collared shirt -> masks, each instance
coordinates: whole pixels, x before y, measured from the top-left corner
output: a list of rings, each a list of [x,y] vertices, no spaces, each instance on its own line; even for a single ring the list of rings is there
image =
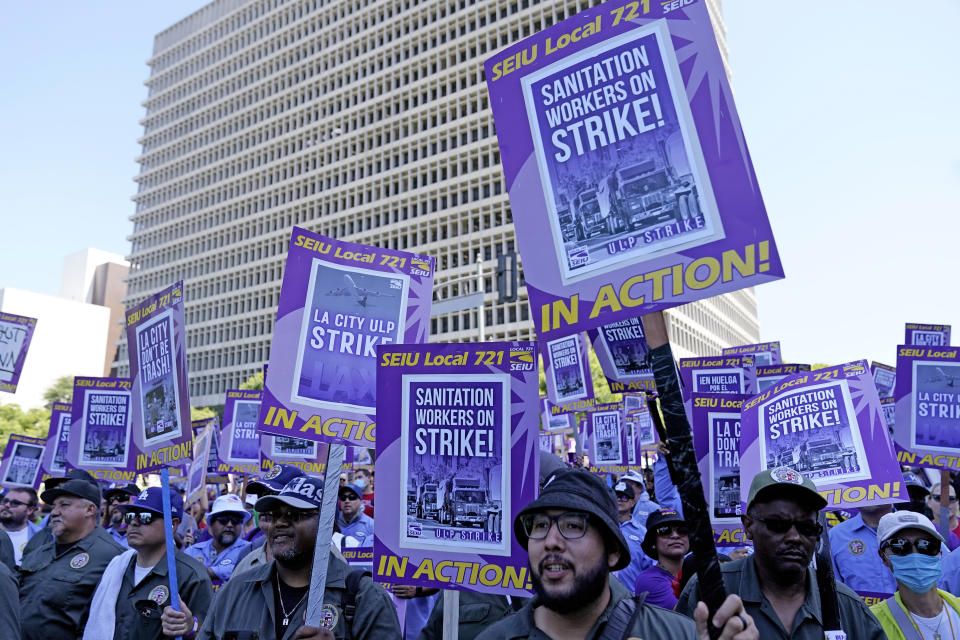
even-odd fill
[[[631,627],[627,631],[628,636],[650,640],[693,640],[697,637],[695,625],[692,619],[667,610],[644,603],[639,609]],[[527,638],[533,640],[551,640],[548,636],[536,626],[534,619],[534,608],[538,606],[537,597],[525,603],[522,609],[498,622],[477,636],[477,640],[518,640]],[[631,597],[630,592],[617,580],[609,579],[610,601],[587,634],[584,640],[594,640],[603,634],[612,611],[621,600]]]
[[[127,542],[126,536],[125,532],[122,532],[116,528],[112,526],[105,529],[111,536],[115,541],[126,549],[130,548]]]
[[[836,579],[857,592],[892,595],[897,590],[897,584],[891,572],[884,564],[878,553],[879,548],[876,530],[864,524],[861,513],[831,528],[828,532]]]
[[[960,551],[948,551],[944,550],[942,558],[942,576],[938,582],[938,586],[955,596],[960,597]]]
[[[38,548],[27,551],[22,560],[20,571],[20,609],[24,640],[74,640],[81,635],[95,589],[107,565],[113,557],[124,551],[101,527],[95,527],[93,531],[58,555],[54,539],[50,538]]]
[[[163,557],[138,584],[134,585],[136,561],[135,554],[124,572],[116,605],[116,620],[114,640],[164,640],[160,617],[164,608],[171,605],[167,559]],[[178,594],[195,617],[202,621],[206,618],[213,596],[211,582],[206,570],[199,562],[178,550],[175,554]],[[155,601],[159,608],[155,610],[148,610],[149,616],[144,615],[136,608],[136,602],[146,600]]]
[[[350,523],[346,522],[341,513],[337,519],[340,528],[340,532],[345,536],[351,536],[355,538],[359,541],[359,547],[373,546],[374,520],[364,513],[360,512]]]
[[[277,639],[275,630],[276,618],[274,591],[276,578],[275,560],[238,575],[220,590],[198,636],[197,640],[222,640],[229,631],[256,631],[260,640],[291,640],[303,623],[306,599],[290,612],[290,623],[282,639]],[[385,590],[367,577],[362,578],[355,600],[356,609],[349,635],[343,613],[343,603],[346,590],[346,577],[350,570],[345,561],[331,553],[324,594],[324,612],[335,624],[333,631],[337,640],[348,638],[355,640],[392,640],[401,637],[399,622],[394,605]]]
[[[614,574],[627,589],[632,592],[635,586],[637,578],[645,569],[655,564],[655,561],[648,557],[643,551],[641,545],[646,533],[646,529],[636,515],[629,520],[620,524],[621,532],[630,550],[631,560],[629,565]]]
[[[724,583],[728,593],[739,595],[743,601],[746,612],[751,615],[763,640],[823,640],[824,635],[819,592],[814,571],[807,568],[807,584],[805,601],[796,614],[792,630],[786,631],[773,607],[762,591],[755,565],[755,555],[740,560],[720,565]],[[879,623],[860,598],[844,584],[837,582],[837,597],[841,623],[848,640],[887,640]],[[697,576],[692,576],[680,596],[676,610],[692,617],[699,595]]]
[[[228,580],[231,576],[237,564],[246,553],[250,543],[238,537],[233,544],[218,553],[214,547],[212,538],[205,541],[196,543],[183,551],[188,556],[194,558],[199,561],[216,575],[217,579],[212,581],[215,589]]]
[[[674,591],[675,578],[671,573],[662,567],[656,564],[645,569],[638,577],[635,583],[634,593],[640,593],[647,592],[645,602],[669,609],[674,609],[678,599]]]

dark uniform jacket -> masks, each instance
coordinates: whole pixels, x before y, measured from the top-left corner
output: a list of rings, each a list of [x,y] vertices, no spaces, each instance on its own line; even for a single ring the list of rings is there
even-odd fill
[[[697,640],[695,624],[692,619],[662,608],[644,603],[640,607],[626,635],[647,640]],[[526,603],[521,610],[501,620],[477,636],[477,640],[515,640],[520,639],[549,640],[549,636],[535,626],[533,612],[538,600],[534,598]],[[603,633],[611,613],[615,606],[623,599],[633,596],[619,580],[611,576],[609,586],[611,595],[610,602],[586,636],[585,640],[593,640]]]
[[[17,571],[17,568],[15,562],[15,556],[12,542],[7,533],[0,528],[0,562],[8,567],[14,575]]]
[[[458,640],[474,640],[478,634],[499,620],[515,612],[514,608],[507,600],[505,596],[464,591],[459,591]],[[442,628],[443,622],[444,592],[441,592],[435,603],[425,626],[416,640],[441,640],[443,636]],[[513,597],[513,601],[518,607],[529,599]]]
[[[112,558],[125,550],[100,527],[96,527],[89,535],[73,544],[61,554],[56,554],[55,542],[52,538],[22,557],[20,572],[20,610],[24,640],[74,640],[81,635],[89,610],[93,594],[105,568]]]
[[[20,638],[21,632],[17,582],[12,571],[4,564],[0,562],[0,638],[8,638],[15,639]]]
[[[124,573],[116,606],[116,622],[114,640],[135,640],[164,639],[160,617],[164,608],[171,605],[167,560],[165,555],[139,584],[134,588],[136,557],[134,554]],[[196,560],[177,550],[175,554],[179,596],[186,604],[192,614],[202,622],[207,616],[213,596],[213,589],[206,568]],[[143,615],[135,603],[149,599],[158,605],[157,609],[141,606],[150,615]]]
[[[222,640],[229,631],[255,631],[259,640],[290,640],[304,623],[304,613],[307,607],[306,597],[290,614],[290,623],[282,638],[278,639],[275,632],[276,618],[274,591],[276,580],[275,560],[240,574],[235,574],[221,588],[197,638],[201,640]],[[335,624],[333,631],[337,640],[395,640],[401,637],[399,622],[394,605],[387,592],[368,577],[362,578],[355,601],[356,609],[352,629],[348,630],[343,613],[343,601],[346,588],[345,579],[350,570],[345,562],[331,553],[329,561],[324,599],[325,612]]]
[[[723,579],[728,593],[740,595],[746,611],[753,618],[762,640],[824,640],[819,592],[813,569],[807,570],[807,597],[796,616],[793,629],[788,633],[772,606],[762,592],[756,570],[753,556],[721,565]],[[841,624],[847,635],[847,640],[886,640],[886,636],[876,618],[857,595],[844,584],[837,582],[837,593]],[[696,575],[686,584],[675,609],[692,617],[699,595]]]

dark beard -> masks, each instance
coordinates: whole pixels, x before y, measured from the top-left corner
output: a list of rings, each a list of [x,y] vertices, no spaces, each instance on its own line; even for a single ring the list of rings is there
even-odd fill
[[[310,565],[313,558],[313,550],[301,550],[299,551],[290,551],[280,554],[274,554],[274,557],[278,564],[289,570],[298,570]]]
[[[534,591],[537,597],[537,604],[542,605],[555,612],[565,614],[577,611],[595,602],[602,594],[608,583],[609,570],[604,564],[599,564],[583,575],[576,575],[572,589],[568,593],[552,594],[547,593],[537,571],[530,567],[530,573]]]

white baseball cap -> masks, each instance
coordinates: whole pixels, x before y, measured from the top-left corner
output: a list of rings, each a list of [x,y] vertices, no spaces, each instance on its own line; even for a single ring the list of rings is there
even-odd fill
[[[886,514],[880,519],[877,531],[878,543],[882,544],[900,531],[907,529],[918,529],[929,533],[942,542],[946,542],[932,522],[924,515],[916,512],[903,510]]]
[[[234,513],[243,517],[243,522],[246,523],[252,516],[245,508],[243,503],[237,495],[231,494],[219,496],[214,502],[209,517],[213,518],[222,513]]]

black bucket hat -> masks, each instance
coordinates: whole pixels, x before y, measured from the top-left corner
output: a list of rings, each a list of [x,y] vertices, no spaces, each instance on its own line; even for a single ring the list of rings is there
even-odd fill
[[[644,539],[641,544],[641,548],[647,556],[654,559],[658,559],[658,554],[656,550],[656,541],[657,535],[656,531],[661,525],[670,524],[687,524],[683,518],[676,510],[668,508],[663,508],[649,514],[646,524],[647,529]]]
[[[523,508],[516,516],[513,524],[515,537],[523,548],[527,549],[528,539],[522,523],[522,518],[528,514],[549,509],[566,509],[588,513],[602,526],[604,537],[613,541],[620,555],[617,564],[611,569],[615,571],[626,567],[630,562],[630,551],[620,530],[617,506],[613,491],[596,476],[581,469],[562,469],[553,473],[542,488],[540,496]]]

